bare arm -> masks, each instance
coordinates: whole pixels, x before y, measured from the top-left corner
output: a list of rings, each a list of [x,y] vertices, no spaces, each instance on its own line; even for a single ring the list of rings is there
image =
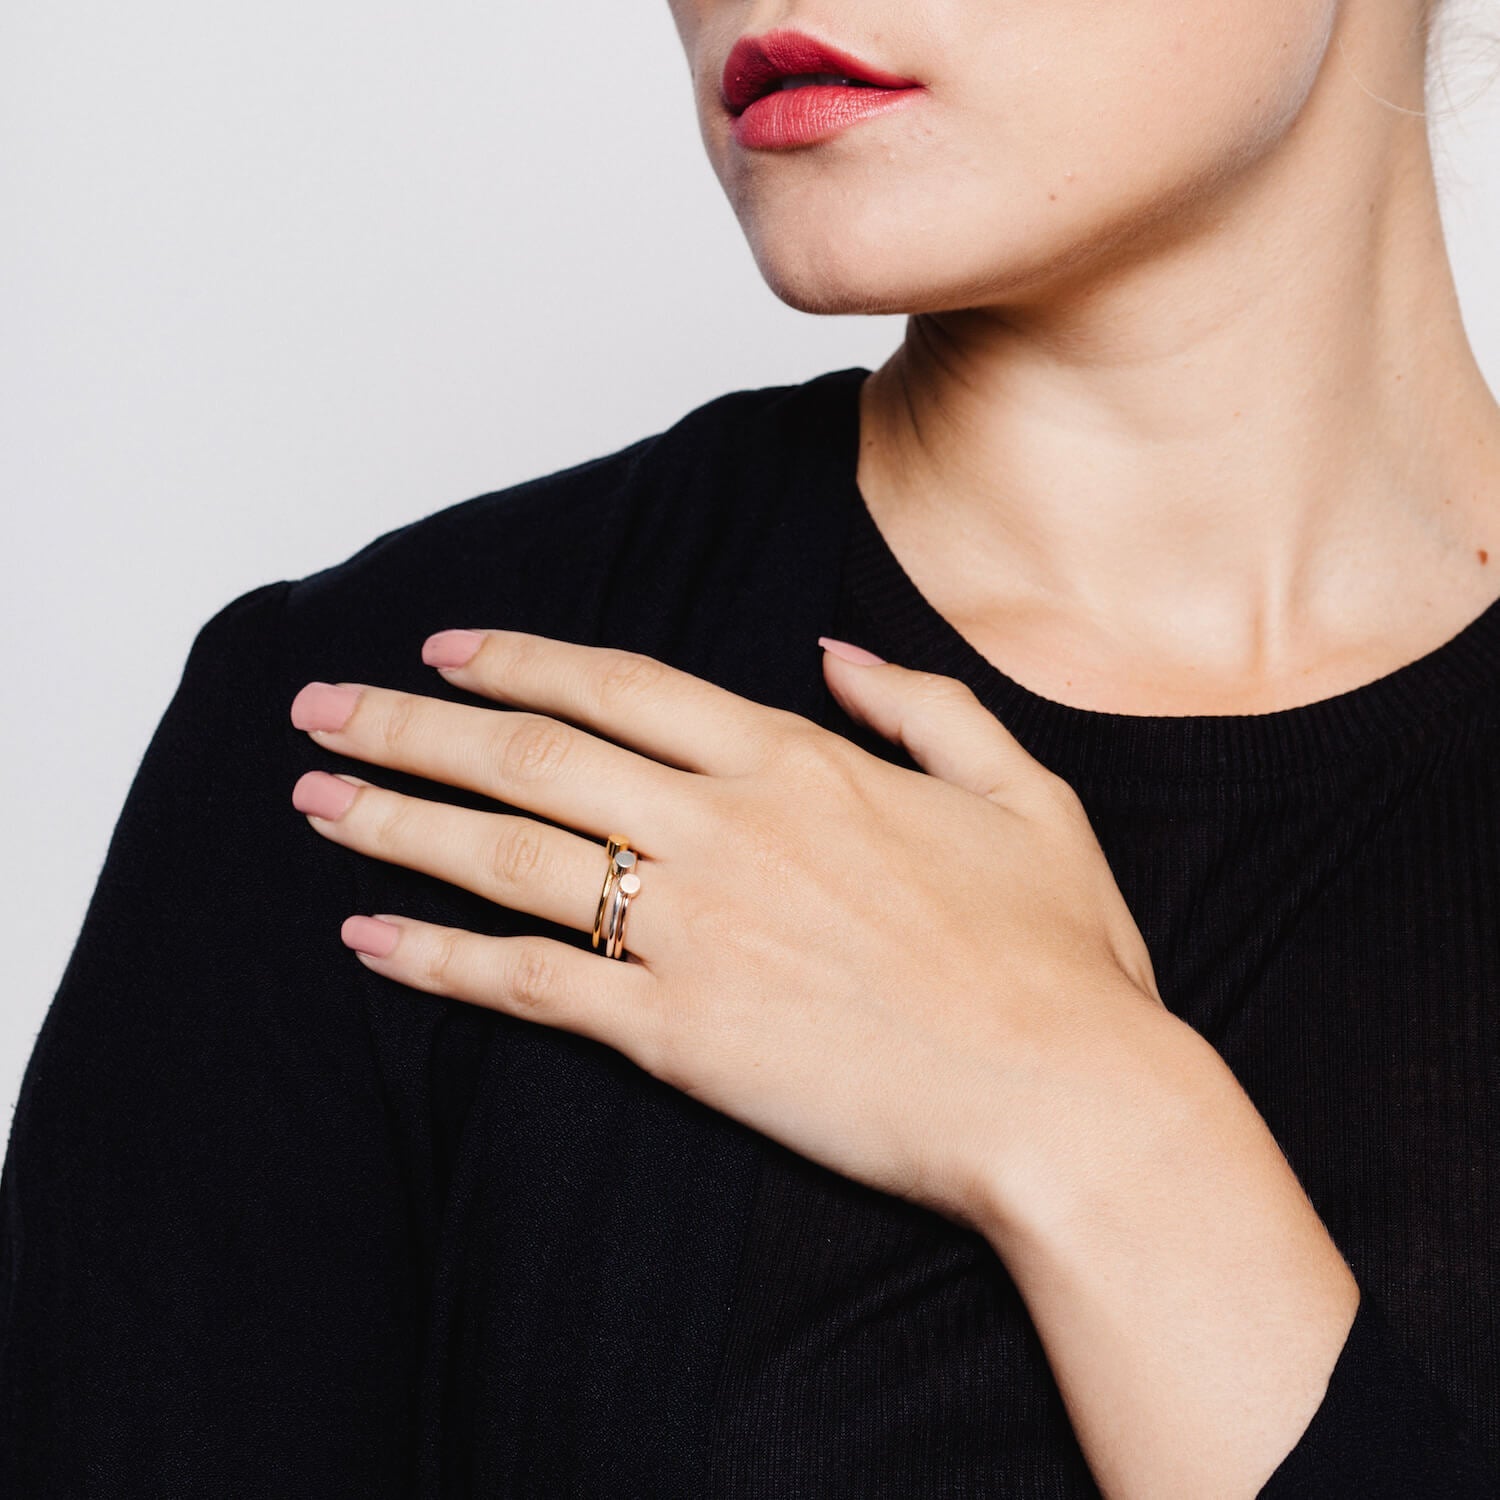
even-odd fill
[[[1360,1290],[1264,1121],[1223,1060],[1197,1032],[1166,1012],[1146,1012],[1125,1057],[1116,1044],[1067,1097],[1066,1122],[1020,1173],[1013,1160],[981,1173],[981,1229],[1005,1262],[1029,1306],[1091,1471],[1109,1500],[1228,1500],[1255,1497],[1310,1427],[1359,1307]],[[1443,1436],[1444,1451],[1408,1455],[1421,1472],[1441,1475],[1445,1496],[1494,1495],[1462,1433]],[[1369,1479],[1350,1475],[1347,1489],[1297,1489],[1289,1469],[1282,1494],[1369,1496]],[[1411,1410],[1411,1397],[1377,1392],[1372,1408]],[[1398,1476],[1389,1476],[1391,1494],[1404,1493]]]

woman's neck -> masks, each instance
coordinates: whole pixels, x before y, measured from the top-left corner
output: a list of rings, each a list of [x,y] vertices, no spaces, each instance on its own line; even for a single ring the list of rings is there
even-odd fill
[[[858,482],[883,533],[925,594],[990,658],[1028,687],[1079,706],[1133,713],[1258,712],[1320,698],[1379,676],[1445,641],[1500,594],[1500,416],[1464,333],[1442,232],[1424,120],[1351,99],[1349,69],[1331,64],[1283,144],[1240,178],[1143,227],[1135,245],[1113,248],[1114,266],[1077,267],[1074,287],[1006,293],[1001,306],[912,316],[903,345],[864,385]]]

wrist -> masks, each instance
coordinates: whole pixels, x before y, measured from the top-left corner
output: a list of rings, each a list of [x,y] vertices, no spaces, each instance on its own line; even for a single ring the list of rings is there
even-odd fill
[[[1293,1234],[1324,1231],[1265,1122],[1228,1066],[1205,1037],[1153,1000],[1112,1010],[1116,1022],[1096,1035],[1084,1056],[1073,1055],[1052,1074],[1046,1105],[1015,1150],[991,1154],[975,1174],[975,1225],[1020,1280],[1033,1260],[1046,1275],[1076,1256],[1085,1260],[1105,1243],[1120,1250],[1131,1239],[1157,1244],[1169,1218],[1217,1212],[1231,1199],[1274,1211]]]
[[[1036,1146],[1020,1165],[1013,1159],[981,1189],[981,1226],[1027,1304],[1094,1472],[1118,1493],[1156,1493],[1148,1476],[1181,1470],[1192,1475],[1182,1493],[1216,1493],[1225,1473],[1264,1478],[1312,1417],[1357,1308],[1359,1287],[1254,1104],[1208,1041],[1165,1011],[1111,1041],[1110,1055],[1078,1069],[1062,1091],[1065,1109],[1032,1134]]]
[[[1124,1173],[1134,1175],[1171,1156],[1173,1140],[1191,1134],[1205,1094],[1219,1085],[1214,1070],[1226,1067],[1200,1035],[1151,997],[1128,997],[1125,1005],[1101,1005],[1085,1048],[1072,1047],[1064,1058],[1039,1061],[1032,1070],[1039,1083],[1036,1100],[1027,1104],[1023,1129],[1012,1118],[992,1131],[969,1166],[971,1222],[1005,1259],[1082,1211]]]

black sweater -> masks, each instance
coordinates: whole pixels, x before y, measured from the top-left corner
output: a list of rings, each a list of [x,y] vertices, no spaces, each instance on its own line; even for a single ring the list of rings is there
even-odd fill
[[[362,681],[478,703],[419,662],[424,635],[452,625],[493,625],[633,646],[762,701],[805,713],[899,764],[912,763],[842,715],[823,686],[816,635],[829,633],[968,682],[1030,752],[1077,789],[1146,940],[1166,1003],[1214,1042],[1262,1111],[1359,1280],[1364,1298],[1321,1407],[1263,1498],[1500,1495],[1500,603],[1422,659],[1350,693],[1270,715],[1163,718],[1090,713],[1045,700],[1000,674],[934,611],[886,548],[855,487],[858,368],[792,386],[727,394],[620,452],[437,512],[306,578],[251,589],[205,623],[130,791],[73,954],[27,1067],[0,1184],[0,1494],[9,1497],[737,1497],[1079,1497],[1096,1495],[1033,1327],[1003,1266],[979,1235],[813,1165],[578,1036],[403,988],[363,967],[338,939],[346,914],[389,910],[475,930],[589,939],[319,838],[289,801],[303,769],[346,769],[415,794],[493,808],[477,796],[336,756],[289,725],[290,698],[308,679]]]

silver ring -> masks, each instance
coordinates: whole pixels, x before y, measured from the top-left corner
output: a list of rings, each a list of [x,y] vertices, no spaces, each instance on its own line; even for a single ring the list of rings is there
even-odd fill
[[[592,946],[598,949],[602,939],[606,956],[619,959],[627,958],[624,948],[624,927],[630,901],[640,890],[640,879],[637,872],[638,856],[629,846],[628,839],[611,835],[606,841],[607,869],[600,895],[592,933]]]

